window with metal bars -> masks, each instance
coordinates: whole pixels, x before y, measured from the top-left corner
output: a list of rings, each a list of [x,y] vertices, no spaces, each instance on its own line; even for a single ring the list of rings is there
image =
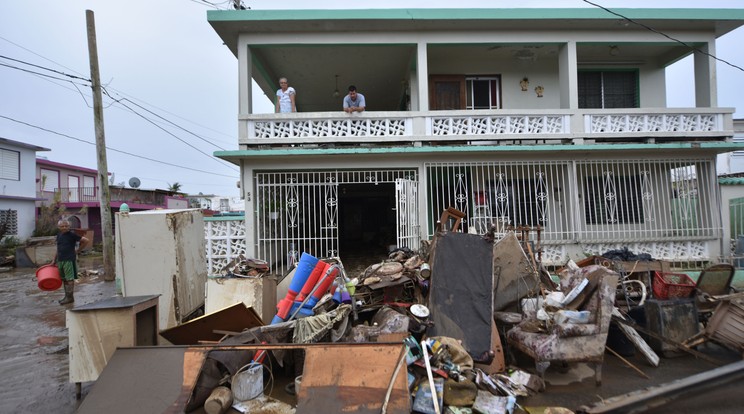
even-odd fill
[[[0,234],[5,235],[18,235],[18,226],[17,211],[15,210],[10,209],[6,210],[0,210]]]
[[[638,71],[634,69],[632,70],[598,71],[578,71],[578,78],[579,108],[638,108],[640,104],[638,86]]]
[[[643,223],[643,208],[640,188],[642,177],[638,176],[616,176],[608,172],[604,177],[585,177],[584,205],[586,224],[616,224]]]

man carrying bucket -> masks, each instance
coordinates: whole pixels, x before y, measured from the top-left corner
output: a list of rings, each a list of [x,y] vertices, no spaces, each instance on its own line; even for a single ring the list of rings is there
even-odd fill
[[[90,240],[71,231],[69,222],[65,220],[59,220],[57,224],[59,231],[56,237],[56,242],[57,250],[52,263],[57,265],[63,284],[65,294],[64,298],[59,301],[60,306],[75,302],[74,301],[73,293],[74,289],[74,282],[77,277],[77,269],[76,256],[79,251],[89,246]]]

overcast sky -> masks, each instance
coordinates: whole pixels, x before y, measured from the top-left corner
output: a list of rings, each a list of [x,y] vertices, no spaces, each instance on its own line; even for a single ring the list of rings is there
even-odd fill
[[[3,0],[0,4],[0,137],[52,149],[38,154],[52,161],[97,169],[91,92],[83,81],[69,82],[69,75],[90,78],[86,30],[85,9],[93,10],[95,14],[101,80],[111,97],[106,97],[104,113],[108,168],[117,184],[136,176],[144,189],[164,189],[177,181],[187,193],[238,196],[239,167],[210,156],[216,150],[237,150],[237,60],[222,43],[207,21],[206,10],[228,8],[232,1],[168,0]],[[515,2],[462,0],[458,1],[371,0],[364,2],[332,1],[243,1],[251,9],[447,8],[458,7],[515,7]],[[718,62],[719,107],[740,107],[735,117],[744,118],[744,72]],[[692,64],[689,58],[668,69],[668,107],[693,107]],[[742,8],[744,4],[741,0],[670,1],[592,0],[605,7]],[[739,29],[718,40],[716,56],[744,68],[744,29]],[[595,7],[582,0],[521,0],[517,7]],[[264,97],[254,103],[254,112],[273,112],[272,104]],[[21,62],[64,72],[57,75]],[[31,72],[53,75],[61,80],[52,79]]]

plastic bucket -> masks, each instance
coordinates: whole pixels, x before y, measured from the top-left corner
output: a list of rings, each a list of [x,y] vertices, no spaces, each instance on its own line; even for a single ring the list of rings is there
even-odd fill
[[[52,291],[56,290],[60,288],[62,284],[62,280],[60,276],[59,270],[56,266],[51,264],[47,264],[37,269],[36,274],[38,286],[41,290],[48,291]]]

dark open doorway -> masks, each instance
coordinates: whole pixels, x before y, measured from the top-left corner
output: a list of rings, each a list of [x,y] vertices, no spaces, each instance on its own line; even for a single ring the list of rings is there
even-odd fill
[[[369,265],[386,258],[390,247],[396,245],[395,185],[391,183],[379,184],[345,184],[339,185],[338,194],[339,202],[338,206],[339,238],[339,255],[347,268],[352,265]]]

